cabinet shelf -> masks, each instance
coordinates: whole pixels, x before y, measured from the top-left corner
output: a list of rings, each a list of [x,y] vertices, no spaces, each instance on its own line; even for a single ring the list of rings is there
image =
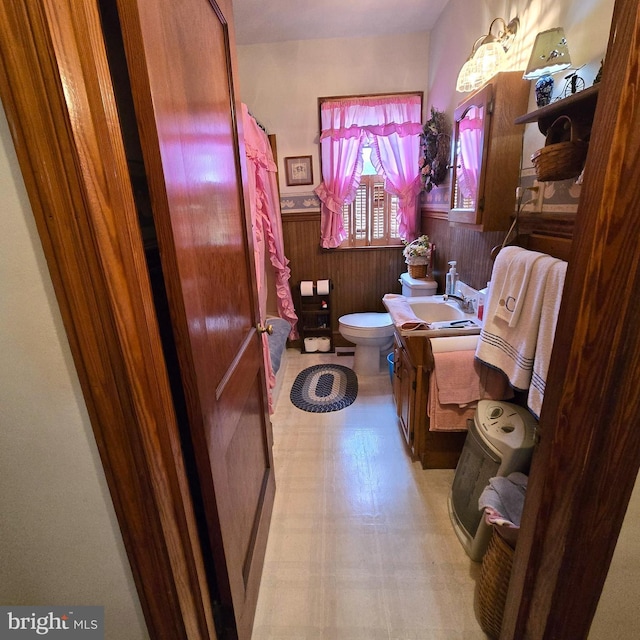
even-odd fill
[[[580,127],[580,139],[588,139],[597,102],[600,84],[596,84],[583,90],[544,106],[536,110],[523,115],[515,119],[515,124],[524,124],[536,122],[541,133],[545,136],[550,125],[559,117],[563,115],[568,115],[574,124]]]
[[[325,294],[319,294],[315,293],[310,296],[302,296],[300,290],[300,282],[295,290],[296,309],[299,316],[298,327],[301,339],[301,353],[308,353],[305,346],[305,338],[322,337],[328,337],[330,341],[330,351],[334,352],[332,315],[331,292],[333,286],[330,281],[329,289],[329,293]]]

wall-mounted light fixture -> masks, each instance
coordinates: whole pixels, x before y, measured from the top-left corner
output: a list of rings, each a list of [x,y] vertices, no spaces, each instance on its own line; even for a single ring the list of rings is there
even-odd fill
[[[549,104],[554,82],[551,75],[571,67],[571,60],[568,47],[563,28],[558,27],[539,33],[536,38],[531,56],[523,77],[528,80],[537,79],[536,86],[536,102],[539,107]]]
[[[496,18],[491,23],[488,34],[477,39],[472,48],[471,54],[459,72],[456,86],[456,90],[460,92],[467,92],[475,90],[504,68],[506,63],[506,52],[517,32],[519,25],[519,19],[515,18],[507,24],[502,18]],[[494,25],[500,23],[502,25],[496,36],[493,32]]]

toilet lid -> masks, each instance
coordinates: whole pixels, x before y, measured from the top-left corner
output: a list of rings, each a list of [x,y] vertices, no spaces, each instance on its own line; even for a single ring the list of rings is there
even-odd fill
[[[364,313],[358,313],[348,314],[340,317],[339,321],[342,325],[357,328],[385,328],[393,325],[390,314],[388,313],[366,312]]]

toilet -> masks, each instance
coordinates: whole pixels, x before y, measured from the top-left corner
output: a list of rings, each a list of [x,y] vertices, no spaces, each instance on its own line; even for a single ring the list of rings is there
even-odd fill
[[[355,345],[354,370],[356,374],[364,376],[377,375],[380,371],[380,365],[381,355],[386,354],[393,344],[394,326],[389,313],[365,312],[344,315],[339,318],[339,333],[347,340]]]

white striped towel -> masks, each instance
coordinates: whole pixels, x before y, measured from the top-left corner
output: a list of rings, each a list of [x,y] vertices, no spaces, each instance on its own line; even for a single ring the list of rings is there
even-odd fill
[[[511,328],[517,326],[523,307],[531,275],[535,262],[547,254],[525,250],[519,247],[504,247],[499,255],[504,260],[509,262],[500,292],[500,297],[495,311],[496,315],[507,322]]]
[[[567,265],[565,261],[559,261],[551,267],[547,277],[543,300],[536,348],[531,382],[527,404],[534,415],[539,418],[543,400],[559,310],[562,298]]]
[[[505,248],[498,254],[493,270],[485,323],[480,335],[475,356],[481,361],[504,372],[513,388],[523,391],[529,388],[531,379],[539,327],[543,296],[547,275],[551,266],[560,261],[544,254],[535,260],[532,267],[526,294],[523,298],[519,321],[515,327],[510,327],[509,323],[496,315],[496,311],[501,295],[513,252],[509,251],[504,255]]]

